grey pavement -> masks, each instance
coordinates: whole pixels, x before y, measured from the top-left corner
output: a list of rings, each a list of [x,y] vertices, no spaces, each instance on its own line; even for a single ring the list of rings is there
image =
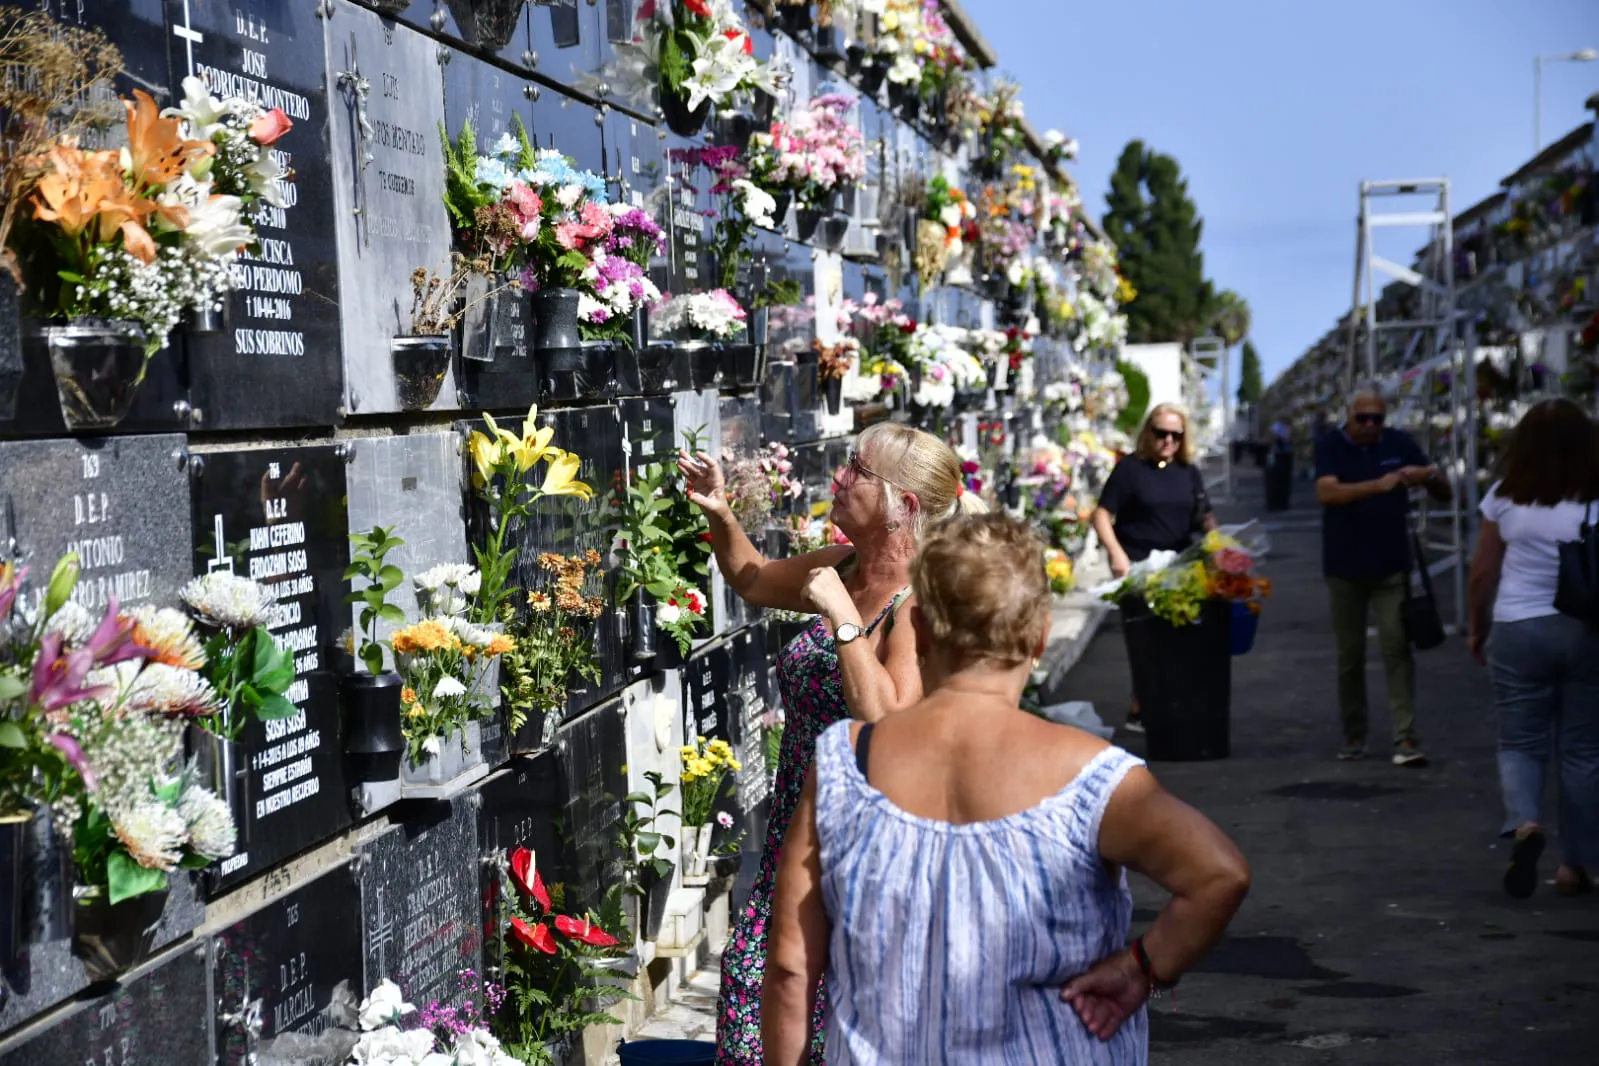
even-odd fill
[[[1471,660],[1460,637],[1417,657],[1418,726],[1432,765],[1420,770],[1394,767],[1382,743],[1362,763],[1337,763],[1338,730],[1330,624],[1320,566],[1319,530],[1308,485],[1297,485],[1293,511],[1260,517],[1271,527],[1272,552],[1263,569],[1275,584],[1252,653],[1234,660],[1231,759],[1207,763],[1159,763],[1151,767],[1166,787],[1214,820],[1237,841],[1253,865],[1253,890],[1222,944],[1177,990],[1175,1004],[1152,1007],[1152,1062],[1168,1066],[1267,1064],[1599,1064],[1599,896],[1562,900],[1553,891],[1554,856],[1546,851],[1540,888],[1530,901],[1513,901],[1499,887],[1508,848],[1496,835],[1501,814],[1494,758],[1494,717],[1486,673]],[[1129,685],[1121,627],[1113,616],[1061,687],[1065,697],[1092,700],[1104,720],[1120,726],[1125,719]],[[1387,735],[1384,687],[1373,640],[1368,649],[1373,741]],[[1260,513],[1259,476],[1247,469],[1240,480],[1246,502],[1221,510],[1224,521],[1239,521]],[[1164,898],[1158,887],[1135,877],[1135,932],[1152,920]],[[1141,738],[1118,731],[1116,742],[1141,753]]]
[[[1407,1064],[1581,1066],[1599,1065],[1599,895],[1573,900],[1554,896],[1552,854],[1545,855],[1542,884],[1532,900],[1513,902],[1499,886],[1508,848],[1496,836],[1500,815],[1494,759],[1493,714],[1487,679],[1458,638],[1417,658],[1418,721],[1432,766],[1421,770],[1392,767],[1381,745],[1362,763],[1340,763],[1331,633],[1319,567],[1319,534],[1308,486],[1299,486],[1294,511],[1261,517],[1271,528],[1272,552],[1263,569],[1275,584],[1253,652],[1234,661],[1231,759],[1216,762],[1154,764],[1164,785],[1213,819],[1239,843],[1253,865],[1254,887],[1225,940],[1169,1001],[1151,1007],[1151,1061],[1159,1066]],[[1130,687],[1122,635],[1114,614],[1059,686],[1060,698],[1091,700],[1107,723],[1123,724]],[[714,976],[706,974],[686,1002],[647,1035],[704,1035],[714,1006]],[[1164,898],[1158,887],[1135,877],[1135,933],[1153,919]],[[1369,648],[1374,740],[1385,735],[1386,705],[1374,640]],[[1221,510],[1225,522],[1258,515],[1259,476],[1247,468],[1239,480],[1247,501]],[[1118,731],[1116,742],[1141,753],[1141,738]]]

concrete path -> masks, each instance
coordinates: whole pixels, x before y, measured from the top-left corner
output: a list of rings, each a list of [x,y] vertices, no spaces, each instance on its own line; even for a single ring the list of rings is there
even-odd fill
[[[1244,849],[1254,868],[1254,889],[1225,941],[1178,990],[1175,1004],[1152,1008],[1152,1060],[1160,1066],[1387,1064],[1594,1066],[1599,1063],[1599,897],[1559,900],[1547,882],[1529,902],[1512,901],[1498,885],[1508,849],[1496,836],[1499,817],[1492,706],[1485,674],[1469,658],[1460,639],[1418,657],[1419,726],[1433,765],[1421,770],[1394,768],[1379,745],[1364,763],[1339,763],[1332,643],[1319,567],[1319,532],[1307,491],[1287,515],[1267,515],[1273,552],[1264,569],[1276,586],[1253,653],[1234,661],[1232,757],[1224,762],[1155,765],[1163,784],[1218,822]],[[1124,721],[1129,685],[1121,627],[1113,614],[1060,686],[1061,697],[1092,700],[1103,719],[1118,726]],[[705,1036],[714,1004],[715,976],[705,974],[690,999],[652,1027],[648,1036]],[[1155,886],[1135,877],[1135,932],[1151,921],[1164,899]],[[1373,740],[1383,737],[1387,711],[1372,644]],[[1222,510],[1225,522],[1252,518],[1259,509],[1246,503]],[[1240,480],[1248,499],[1261,500],[1256,475],[1246,470]],[[1118,732],[1117,741],[1140,752],[1140,737]],[[1547,854],[1542,873],[1550,880],[1555,866]]]

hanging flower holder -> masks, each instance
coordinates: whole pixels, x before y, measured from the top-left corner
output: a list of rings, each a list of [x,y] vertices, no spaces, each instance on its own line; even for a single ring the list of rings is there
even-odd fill
[[[497,51],[510,43],[518,26],[522,10],[528,0],[449,0],[448,6],[464,41],[471,47]]]
[[[796,213],[796,224],[798,240],[808,243],[814,239],[823,217],[822,209],[810,206],[802,206]]]
[[[391,781],[399,776],[401,759],[406,746],[402,726],[401,697],[403,681],[399,674],[390,671],[376,675],[360,672],[342,676],[340,683],[340,699],[345,722],[345,752],[351,764],[352,774],[357,780],[369,782]]]
[[[775,205],[771,213],[774,225],[781,229],[786,221],[793,199],[791,192],[786,190],[772,193]]]
[[[240,850],[244,850],[248,843],[250,797],[248,752],[242,744],[210,732],[192,723],[185,727],[184,741],[187,757],[194,763],[199,782],[214,792],[230,809],[237,832],[237,842]]]
[[[394,337],[390,343],[397,402],[403,411],[427,410],[436,401],[449,368],[453,345],[449,335],[409,335]]]
[[[170,890],[163,889],[111,904],[102,887],[77,890],[72,952],[80,960],[91,983],[107,980],[129,970],[148,957]]]
[[[464,784],[486,773],[481,750],[481,723],[472,721],[440,738],[437,752],[430,753],[419,763],[413,763],[409,757],[402,760],[401,773],[402,796],[421,794],[436,797],[439,789],[447,787],[458,781]]]
[[[697,107],[689,109],[687,95],[662,84],[659,94],[659,104],[662,116],[669,129],[683,137],[695,137],[701,132],[710,114],[711,103],[709,99],[703,100]]]
[[[29,337],[33,347],[43,349],[41,361],[47,361],[55,380],[63,420],[70,431],[111,429],[120,423],[132,407],[145,366],[144,337],[138,326],[128,321],[81,319],[63,324],[36,324]]]
[[[721,382],[724,387],[739,389],[754,388],[759,382],[758,372],[759,368],[758,350],[755,344],[730,344],[721,347]]]
[[[824,396],[827,410],[829,415],[836,416],[840,413],[842,405],[842,390],[843,382],[842,378],[834,377],[827,379],[824,383]]]
[[[191,308],[187,314],[188,332],[192,335],[213,335],[223,331],[225,317],[224,312],[214,305],[208,305],[202,308]]]
[[[846,217],[827,217],[822,222],[818,244],[829,251],[837,252],[843,247],[849,231],[850,219]]]
[[[655,622],[655,601],[646,590],[641,589],[627,605],[626,618],[628,630],[630,653],[633,660],[640,663],[653,661],[658,655],[658,647]]]

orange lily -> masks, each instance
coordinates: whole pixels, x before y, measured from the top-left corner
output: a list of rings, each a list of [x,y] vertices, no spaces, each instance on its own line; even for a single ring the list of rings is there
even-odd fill
[[[54,222],[70,237],[76,238],[87,232],[95,243],[105,243],[121,230],[125,248],[144,263],[152,262],[156,254],[154,242],[143,223],[155,206],[127,188],[113,152],[84,152],[72,145],[59,145],[50,153],[50,169],[38,181],[34,202],[34,218]],[[183,212],[182,224],[187,224],[187,215]]]
[[[134,89],[135,102],[125,104],[127,111],[129,174],[134,186],[141,189],[163,185],[179,177],[196,161],[213,155],[216,147],[209,142],[183,139],[180,132],[180,121],[175,118],[162,118],[154,100],[142,90]]]

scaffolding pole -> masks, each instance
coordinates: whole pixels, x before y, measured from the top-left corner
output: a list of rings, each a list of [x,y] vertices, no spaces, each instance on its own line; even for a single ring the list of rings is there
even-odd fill
[[[1188,356],[1204,371],[1208,382],[1219,376],[1220,401],[1222,413],[1221,440],[1221,454],[1222,472],[1220,477],[1207,485],[1207,489],[1219,488],[1220,492],[1211,491],[1212,498],[1217,502],[1232,503],[1234,498],[1234,474],[1232,460],[1232,440],[1231,375],[1230,371],[1231,353],[1224,339],[1217,337],[1201,337],[1190,341]]]

